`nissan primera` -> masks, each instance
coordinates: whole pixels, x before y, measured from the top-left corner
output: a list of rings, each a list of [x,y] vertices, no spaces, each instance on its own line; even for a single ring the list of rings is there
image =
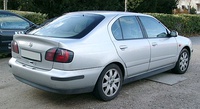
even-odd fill
[[[120,12],[112,12],[90,11],[88,12],[74,12],[66,14],[58,18],[46,25],[27,34],[21,34],[15,35],[11,45],[12,45],[12,57],[9,62],[13,74],[15,78],[22,82],[37,88],[48,91],[57,93],[70,94],[93,92],[95,96],[105,101],[114,99],[118,94],[123,84],[160,73],[171,69],[175,73],[184,74],[188,68],[192,50],[191,45],[191,41],[187,38],[178,35],[177,31],[171,31],[165,27],[162,23],[152,16],[138,13]]]

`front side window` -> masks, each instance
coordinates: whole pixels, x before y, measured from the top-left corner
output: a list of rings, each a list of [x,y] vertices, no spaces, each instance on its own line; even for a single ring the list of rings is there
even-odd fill
[[[69,38],[81,38],[85,36],[87,34],[101,22],[104,18],[105,17],[101,15],[87,14],[78,14],[74,15],[70,14],[66,14],[66,15],[60,17],[56,19],[50,23],[42,27],[36,31],[33,31],[28,34],[33,34],[42,36],[51,37]]]
[[[146,31],[149,38],[154,38],[163,37],[167,37],[167,29],[159,22],[153,18],[149,17],[144,16],[146,17],[141,16],[143,17],[139,17]]]
[[[20,17],[8,14],[0,14],[0,28],[3,29],[25,29],[29,27],[30,25],[28,22],[21,18]]]
[[[134,39],[143,38],[143,35],[139,24],[136,18],[137,17],[129,16],[125,16],[127,17],[122,17],[120,18],[113,24],[111,30],[112,28],[112,32],[115,38],[118,39]]]

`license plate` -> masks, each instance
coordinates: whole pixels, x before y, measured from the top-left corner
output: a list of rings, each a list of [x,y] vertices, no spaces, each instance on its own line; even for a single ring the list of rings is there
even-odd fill
[[[21,56],[28,59],[39,61],[41,61],[41,54],[39,53],[26,50],[21,49]]]

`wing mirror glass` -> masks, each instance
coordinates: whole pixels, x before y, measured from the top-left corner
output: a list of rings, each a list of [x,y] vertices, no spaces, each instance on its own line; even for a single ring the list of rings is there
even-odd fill
[[[178,36],[178,32],[174,30],[173,29],[170,33],[170,36],[173,37],[177,37]]]

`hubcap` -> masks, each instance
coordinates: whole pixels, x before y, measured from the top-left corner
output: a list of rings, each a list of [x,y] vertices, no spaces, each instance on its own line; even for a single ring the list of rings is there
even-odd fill
[[[103,78],[102,83],[102,87],[103,91],[106,96],[112,96],[117,93],[117,92],[119,89],[121,83],[120,82],[120,78],[121,80],[119,73],[116,69],[111,69],[107,71]]]
[[[187,69],[188,65],[189,58],[187,52],[183,52],[180,58],[179,65],[179,67],[181,71],[185,71]]]

